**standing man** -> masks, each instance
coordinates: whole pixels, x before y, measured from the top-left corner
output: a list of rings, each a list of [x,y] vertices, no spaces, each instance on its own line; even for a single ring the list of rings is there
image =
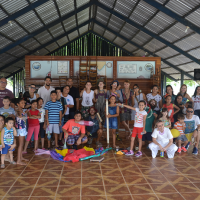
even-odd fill
[[[72,78],[68,78],[67,83],[68,86],[69,84],[70,88],[69,95],[71,95],[74,101],[74,107],[72,108],[70,108],[69,113],[69,119],[74,119],[74,115],[75,111],[79,110],[79,99],[80,97],[78,89],[73,86],[73,82]]]
[[[7,80],[5,78],[1,78],[0,81],[0,108],[4,106],[3,103],[3,99],[5,96],[9,96],[11,100],[15,97],[14,96],[12,92],[10,90],[6,89],[7,84]]]
[[[45,85],[39,88],[38,93],[41,98],[42,98],[44,103],[43,102],[43,107],[45,106],[47,102],[51,100],[50,96],[51,92],[51,91],[56,90],[51,86],[50,85],[52,81],[51,77],[50,76],[46,76],[44,80],[45,81]]]

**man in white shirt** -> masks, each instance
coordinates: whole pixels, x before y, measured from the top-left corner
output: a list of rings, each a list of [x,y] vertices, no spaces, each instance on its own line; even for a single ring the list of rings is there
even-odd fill
[[[51,77],[50,76],[46,76],[44,80],[45,81],[45,85],[39,88],[38,91],[39,96],[42,98],[44,103],[43,104],[43,109],[44,107],[45,106],[47,102],[51,100],[50,95],[51,91],[55,90],[56,89],[51,86],[50,85],[52,81]]]
[[[153,142],[149,144],[149,148],[152,152],[152,156],[154,159],[157,155],[158,151],[159,150],[164,152],[165,150],[167,153],[168,158],[173,158],[176,151],[177,151],[178,147],[174,144],[173,143],[173,137],[169,128],[164,127],[164,123],[160,120],[159,119],[156,123],[157,128],[155,128],[153,133],[152,134],[152,138]]]
[[[186,125],[185,134],[189,142],[190,140],[191,142],[191,138],[194,138],[195,140],[193,151],[192,153],[195,155],[199,154],[198,153],[198,148],[200,137],[200,121],[198,116],[196,115],[194,115],[194,110],[192,106],[188,106],[186,111],[186,115],[184,121]],[[185,148],[189,149],[189,143],[187,144]]]

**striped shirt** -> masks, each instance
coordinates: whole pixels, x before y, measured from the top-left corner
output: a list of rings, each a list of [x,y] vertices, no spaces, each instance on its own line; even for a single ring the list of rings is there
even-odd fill
[[[9,131],[5,126],[4,129],[5,131],[3,139],[4,143],[4,144],[11,145],[14,143],[14,138],[13,129],[12,127]]]
[[[183,128],[186,128],[186,124],[184,123],[185,124],[181,124],[177,121],[174,125],[174,128],[178,130],[182,136],[183,134],[184,136]]]
[[[50,124],[59,124],[60,120],[60,111],[64,110],[63,109],[63,108],[60,102],[58,101],[54,102],[50,101],[48,101],[45,106],[44,109],[47,110],[48,110],[48,119]]]

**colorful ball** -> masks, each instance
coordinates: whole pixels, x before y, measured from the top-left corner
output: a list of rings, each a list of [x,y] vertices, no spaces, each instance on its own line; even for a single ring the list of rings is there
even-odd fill
[[[180,133],[177,129],[171,129],[171,132],[173,136],[173,138],[175,138],[179,137]]]

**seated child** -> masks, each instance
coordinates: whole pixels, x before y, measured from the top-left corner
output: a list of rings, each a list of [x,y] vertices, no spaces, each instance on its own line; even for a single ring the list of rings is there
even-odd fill
[[[182,149],[185,152],[187,152],[187,149],[185,147],[188,143],[187,137],[186,137],[184,133],[186,126],[185,121],[184,123],[185,116],[182,114],[178,114],[178,118],[177,116],[178,121],[174,124],[174,128],[178,130],[180,132],[180,136],[178,138],[177,136],[178,147],[178,151],[176,152],[181,153]],[[181,141],[185,142],[184,143],[184,146],[181,147]]]
[[[178,147],[174,144],[173,143],[173,137],[169,128],[164,127],[164,125],[163,121],[159,120],[157,120],[156,125],[157,129],[156,127],[153,132],[152,137],[153,142],[149,144],[149,148],[152,152],[152,158],[154,158],[157,156],[158,150],[165,152],[166,150],[168,158],[173,158],[176,151],[177,151]]]
[[[6,127],[5,126],[1,132],[2,151],[1,158],[1,168],[5,168],[5,164],[4,163],[6,154],[9,152],[10,156],[10,164],[16,164],[15,160],[14,162],[13,159],[13,151],[16,149],[14,149],[16,146],[16,139],[14,139],[17,135],[16,129],[14,127],[14,119],[11,117],[7,117],[5,121]]]
[[[76,111],[75,114],[74,119],[68,120],[62,128],[62,129],[64,133],[65,138],[67,142],[67,145],[78,145],[86,143],[88,140],[86,136],[85,135],[85,126],[79,124],[78,122],[80,122],[82,117],[80,111]]]

